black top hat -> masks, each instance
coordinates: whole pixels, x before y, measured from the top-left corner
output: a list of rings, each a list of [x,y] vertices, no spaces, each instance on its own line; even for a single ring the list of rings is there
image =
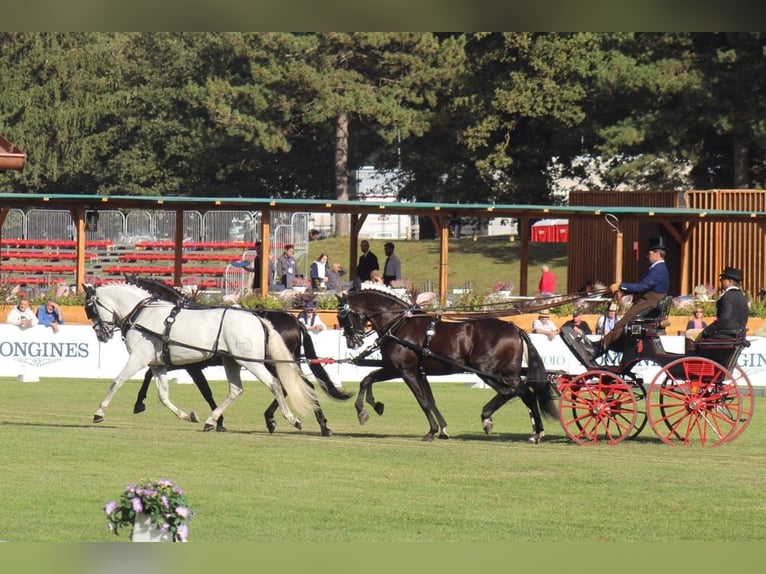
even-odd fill
[[[667,247],[662,236],[654,237],[649,239],[649,244],[646,250],[648,251],[657,250],[667,250]]]
[[[314,310],[316,307],[315,303],[308,301],[310,302],[305,303],[304,309],[307,310]]]
[[[738,282],[742,282],[742,271],[739,269],[731,267],[726,267],[719,276],[722,278],[728,278]]]

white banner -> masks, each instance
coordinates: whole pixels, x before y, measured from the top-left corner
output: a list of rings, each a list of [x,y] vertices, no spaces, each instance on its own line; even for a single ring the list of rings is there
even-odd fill
[[[119,373],[127,361],[128,353],[118,334],[106,344],[99,343],[92,328],[85,325],[63,325],[57,334],[47,327],[38,326],[27,329],[0,323],[0,375],[33,381],[40,377],[83,378],[112,379]],[[338,386],[344,382],[358,382],[375,367],[357,367],[349,361],[363,351],[347,349],[341,330],[328,330],[312,335],[318,357],[336,360],[323,366]],[[582,373],[585,369],[558,337],[550,340],[544,335],[531,334],[531,338],[549,372]],[[743,350],[738,361],[754,386],[766,386],[766,337],[750,337],[751,346]],[[666,351],[681,354],[684,348],[684,338],[677,336],[664,336],[661,340]],[[433,377],[433,382],[443,381],[481,383],[476,375],[466,373],[441,377]],[[226,380],[223,367],[211,367],[205,370],[209,380]],[[183,369],[170,373],[170,378],[182,383],[190,383],[191,379]],[[381,358],[378,351],[366,358],[374,360]],[[246,372],[242,374],[244,380],[254,380],[253,376]],[[142,370],[132,378],[140,380],[144,377]],[[304,364],[303,371],[309,372],[308,366]]]

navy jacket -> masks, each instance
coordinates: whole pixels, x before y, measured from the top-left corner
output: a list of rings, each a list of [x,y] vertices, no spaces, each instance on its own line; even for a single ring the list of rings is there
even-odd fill
[[[620,289],[631,293],[642,294],[651,291],[663,294],[667,294],[669,287],[669,275],[666,263],[663,261],[659,261],[651,267],[645,275],[636,283],[620,283]]]

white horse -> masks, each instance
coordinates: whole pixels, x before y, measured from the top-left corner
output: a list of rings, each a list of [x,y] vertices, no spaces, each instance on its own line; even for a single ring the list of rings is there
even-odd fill
[[[149,366],[156,378],[160,401],[182,420],[198,422],[197,415],[178,408],[169,399],[167,366],[199,362],[217,355],[221,356],[229,384],[229,394],[207,419],[204,430],[214,430],[218,418],[243,391],[239,367],[244,367],[269,388],[275,396],[286,419],[297,428],[301,429],[301,421],[293,415],[285,400],[285,393],[294,408],[301,414],[307,415],[319,404],[312,388],[303,382],[301,371],[280,335],[269,322],[246,310],[228,307],[215,307],[203,309],[180,308],[172,303],[155,299],[148,291],[133,285],[114,283],[96,287],[83,284],[86,294],[85,309],[100,342],[107,342],[115,330],[121,330],[129,355],[128,362],[113,381],[107,394],[95,412],[93,423],[104,421],[104,411],[121,385],[138,371]],[[279,378],[272,376],[265,365],[265,361],[273,362]]]

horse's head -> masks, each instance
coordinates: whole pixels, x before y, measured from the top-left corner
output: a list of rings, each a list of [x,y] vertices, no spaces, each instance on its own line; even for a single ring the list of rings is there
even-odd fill
[[[125,319],[138,310],[141,304],[152,299],[151,293],[137,286],[118,283],[111,283],[96,288],[88,284],[82,284],[86,294],[85,306],[86,314],[93,323],[93,327],[100,342],[107,342],[115,331],[120,329]]]
[[[352,349],[356,349],[362,345],[364,341],[365,328],[367,323],[367,317],[359,312],[351,308],[347,293],[336,297],[338,298],[337,316],[339,324],[342,328],[348,347]]]
[[[113,316],[108,317],[106,320],[102,317],[102,313],[109,314],[107,310],[99,303],[96,288],[89,284],[82,285],[86,295],[84,306],[86,315],[92,322],[95,333],[99,342],[105,343],[109,341],[116,326],[113,321]]]

